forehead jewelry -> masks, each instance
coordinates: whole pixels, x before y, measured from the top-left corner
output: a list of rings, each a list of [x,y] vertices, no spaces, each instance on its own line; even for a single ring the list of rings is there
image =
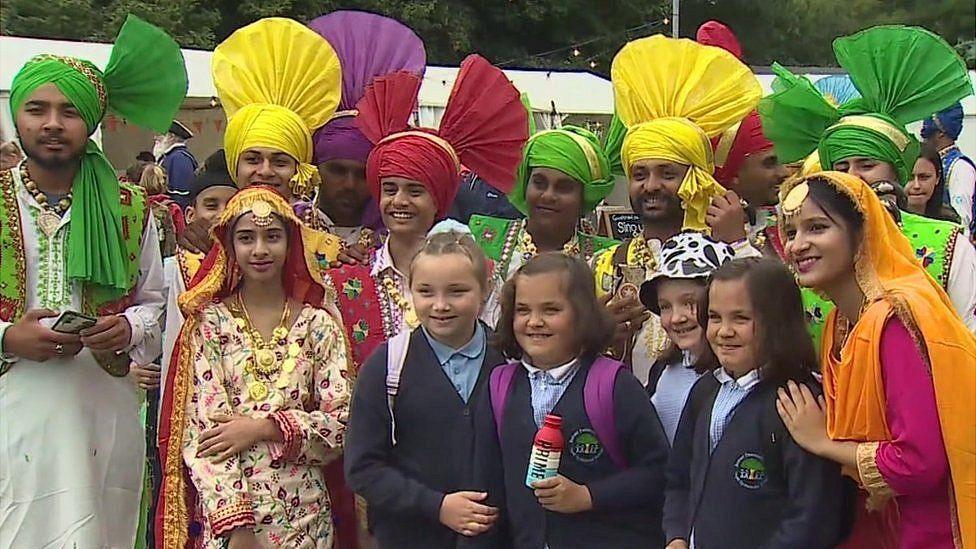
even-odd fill
[[[795,186],[787,195],[783,201],[781,207],[783,214],[786,219],[790,219],[799,214],[803,203],[809,194],[809,188],[808,183],[804,182]]]
[[[262,200],[256,200],[251,207],[252,218],[255,225],[264,229],[272,224],[272,208],[270,204]]]

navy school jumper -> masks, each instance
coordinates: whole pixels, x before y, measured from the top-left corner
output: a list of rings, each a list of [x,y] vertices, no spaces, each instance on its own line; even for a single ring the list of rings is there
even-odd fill
[[[661,516],[663,503],[664,471],[668,449],[667,439],[641,384],[629,371],[621,369],[616,378],[613,393],[616,427],[629,467],[622,471],[615,466],[598,440],[585,412],[582,389],[593,358],[583,360],[580,368],[551,413],[562,416],[562,428],[565,444],[559,467],[560,474],[589,488],[594,510],[566,515],[544,510],[531,490],[524,485],[532,441],[537,431],[533,418],[530,385],[526,369],[522,368],[515,375],[507,402],[500,441],[497,435],[490,399],[482,398],[478,406],[476,441],[476,480],[489,494],[489,502],[502,510],[504,521],[479,540],[487,547],[492,540],[498,547],[512,547],[518,549],[611,548],[618,549],[663,547]]]
[[[833,547],[840,541],[844,505],[843,482],[838,464],[806,452],[793,441],[775,408],[777,386],[771,382],[761,381],[736,409],[713,453],[709,453],[711,412],[720,384],[712,373],[705,373],[693,387],[681,416],[668,466],[664,525],[667,541],[679,538],[688,540],[693,528],[696,549],[727,549],[750,548],[813,549]],[[821,394],[820,387],[812,380],[805,383],[815,395]]]
[[[367,501],[370,528],[381,548],[417,548],[430,549],[463,547],[468,540],[439,523],[440,506],[444,495],[453,492],[472,489],[472,454],[474,447],[474,407],[486,394],[490,369],[504,362],[502,356],[490,346],[491,331],[485,328],[489,341],[480,375],[466,405],[442,368],[422,330],[417,329],[411,335],[394,406],[396,421],[396,447],[391,442],[391,423],[386,390],[387,344],[378,347],[361,369],[354,391],[345,447],[345,473],[349,487]]]

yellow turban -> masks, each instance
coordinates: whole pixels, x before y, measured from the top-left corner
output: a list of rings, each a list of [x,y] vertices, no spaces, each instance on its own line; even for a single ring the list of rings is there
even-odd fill
[[[762,95],[760,84],[747,66],[723,49],[699,44],[688,39],[673,39],[658,35],[633,41],[624,46],[614,59],[611,70],[617,114],[628,130],[623,142],[621,153],[624,170],[629,178],[632,163],[647,159],[660,159],[690,166],[678,192],[685,210],[684,229],[706,231],[705,213],[713,197],[725,191],[713,177],[714,161],[710,140],[741,120],[756,107]]]
[[[296,194],[307,194],[316,171],[312,164],[312,133],[329,120],[337,108],[341,92],[341,73],[339,60],[332,46],[321,36],[298,22],[283,18],[265,18],[236,31],[215,49],[212,64],[212,73],[219,97],[228,116],[224,142],[228,168],[235,183],[239,154],[252,147],[268,147],[288,154],[299,162],[298,170],[292,181],[292,187]]]

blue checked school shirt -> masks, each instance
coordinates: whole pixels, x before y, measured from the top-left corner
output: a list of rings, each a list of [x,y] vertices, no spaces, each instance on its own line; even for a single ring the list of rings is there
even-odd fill
[[[714,451],[735,411],[738,405],[742,403],[756,385],[761,381],[759,369],[755,369],[747,374],[735,379],[728,375],[723,368],[718,368],[712,373],[721,385],[713,403],[710,427],[710,451]]]
[[[579,368],[579,359],[574,359],[568,363],[545,371],[539,369],[524,361],[522,363],[528,372],[531,390],[531,400],[535,425],[541,429],[545,416],[551,412],[576,374]]]
[[[475,332],[471,340],[459,349],[454,349],[435,340],[424,328],[423,332],[442,368],[463,401],[467,403],[477,382],[487,348],[484,328],[479,321],[476,326]]]

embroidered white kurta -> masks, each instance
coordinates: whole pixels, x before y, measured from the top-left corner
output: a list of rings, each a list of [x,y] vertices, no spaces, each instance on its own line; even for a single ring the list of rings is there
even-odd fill
[[[145,432],[139,416],[141,396],[131,379],[112,377],[99,366],[87,348],[77,356],[40,363],[19,358],[0,379],[0,549],[41,548],[133,548],[138,524],[145,460]],[[35,222],[41,208],[22,184],[17,169],[13,170],[24,240],[27,278],[27,309],[81,310],[82,288],[66,279],[67,238],[70,228],[70,209],[51,238],[46,237]],[[150,215],[142,240],[139,277],[133,303],[123,314],[133,329],[129,353],[134,362],[149,363],[161,353],[159,319],[164,304],[162,267],[155,223]],[[10,324],[0,323],[0,338]]]

